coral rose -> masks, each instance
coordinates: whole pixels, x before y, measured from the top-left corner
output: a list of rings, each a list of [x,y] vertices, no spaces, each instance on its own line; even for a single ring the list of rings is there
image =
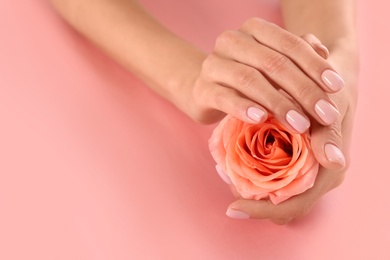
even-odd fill
[[[209,147],[212,155],[216,162],[229,177],[239,194],[246,199],[270,199],[275,205],[295,195],[302,193],[313,186],[318,172],[319,163],[316,160],[310,146],[310,137],[308,132],[303,134],[297,134],[289,132],[283,125],[274,118],[270,116],[264,123],[258,124],[252,124],[246,123],[228,115],[220,123],[215,129],[209,141]]]

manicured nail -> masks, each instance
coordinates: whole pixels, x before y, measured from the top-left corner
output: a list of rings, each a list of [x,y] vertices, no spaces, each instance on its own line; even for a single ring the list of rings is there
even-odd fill
[[[339,164],[344,167],[345,167],[346,163],[345,158],[342,152],[338,147],[333,144],[328,143],[328,144],[325,145],[325,154],[328,160],[331,162]]]
[[[247,111],[247,115],[252,121],[256,122],[260,122],[263,117],[265,114],[266,113],[262,110],[258,108],[254,107],[250,107]]]
[[[219,165],[216,165],[215,167],[218,174],[225,183],[229,185],[231,184],[231,180],[230,180],[229,176],[226,175]]]
[[[322,79],[325,84],[332,90],[335,91],[339,91],[345,84],[342,78],[335,72],[331,70],[325,70],[322,74]]]
[[[250,219],[250,215],[248,213],[241,211],[229,208],[228,208],[226,212],[226,215],[231,218],[238,219]]]
[[[325,123],[329,125],[335,122],[340,115],[339,111],[332,105],[327,101],[323,99],[322,99],[318,101],[315,106],[315,110],[317,114]]]
[[[310,126],[310,123],[308,119],[307,119],[302,115],[298,112],[294,110],[290,110],[286,115],[286,119],[291,126],[297,131],[300,133],[304,133]]]
[[[317,49],[318,48],[321,53],[320,55],[325,59],[327,59],[329,56],[329,51],[325,45],[321,44],[316,44]]]

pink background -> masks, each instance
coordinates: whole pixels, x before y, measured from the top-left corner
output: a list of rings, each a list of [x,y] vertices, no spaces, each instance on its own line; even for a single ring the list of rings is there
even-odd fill
[[[389,100],[390,96],[388,64],[390,40],[384,36],[389,30],[389,5],[384,1],[359,1],[359,28],[361,44],[361,62],[360,99],[353,140],[352,153],[353,162],[344,185],[324,197],[308,218],[287,226],[278,226],[266,221],[240,221],[228,219],[224,214],[227,206],[234,198],[215,172],[213,162],[207,148],[207,140],[213,127],[196,125],[150,91],[140,82],[90,45],[54,14],[45,1],[0,0],[0,259],[390,259],[389,171],[384,163],[389,162]],[[275,22],[279,21],[278,5],[273,1],[258,0],[236,1],[231,0],[195,1],[168,0],[164,1],[144,0],[145,5],[170,28],[206,50],[210,50],[217,35],[225,29],[237,28],[247,17],[258,16]]]

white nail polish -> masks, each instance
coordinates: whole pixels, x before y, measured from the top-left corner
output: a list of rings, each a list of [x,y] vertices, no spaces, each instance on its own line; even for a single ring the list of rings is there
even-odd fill
[[[238,219],[250,219],[250,215],[248,213],[241,211],[229,208],[226,212],[226,215],[231,218]]]

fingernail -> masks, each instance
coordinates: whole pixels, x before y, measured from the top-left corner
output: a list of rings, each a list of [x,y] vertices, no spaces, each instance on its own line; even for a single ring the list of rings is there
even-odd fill
[[[218,174],[225,183],[229,185],[231,184],[231,180],[230,179],[224,172],[219,165],[216,165],[215,167]]]
[[[338,147],[333,144],[328,143],[328,144],[325,145],[325,154],[327,158],[330,162],[337,163],[344,167],[345,167],[346,163],[345,158],[342,152]]]
[[[286,119],[291,126],[297,131],[300,133],[304,133],[310,126],[310,122],[302,115],[298,112],[294,110],[290,110],[286,115]]]
[[[332,105],[327,101],[323,99],[322,99],[318,101],[315,106],[315,110],[317,114],[325,123],[329,125],[335,122],[340,115],[339,111]]]
[[[329,51],[325,45],[321,44],[316,44],[317,49],[318,48],[321,53],[320,55],[325,59],[327,59],[329,56]]]
[[[247,111],[247,116],[252,120],[256,122],[260,122],[263,117],[265,114],[266,113],[262,110],[258,108],[254,107],[250,107]]]
[[[226,215],[231,218],[238,219],[250,219],[250,215],[248,213],[241,211],[229,208],[228,208],[226,212]]]
[[[323,81],[328,87],[334,91],[337,91],[341,89],[344,85],[345,84],[342,78],[335,72],[331,70],[325,70],[322,74],[322,79]]]

